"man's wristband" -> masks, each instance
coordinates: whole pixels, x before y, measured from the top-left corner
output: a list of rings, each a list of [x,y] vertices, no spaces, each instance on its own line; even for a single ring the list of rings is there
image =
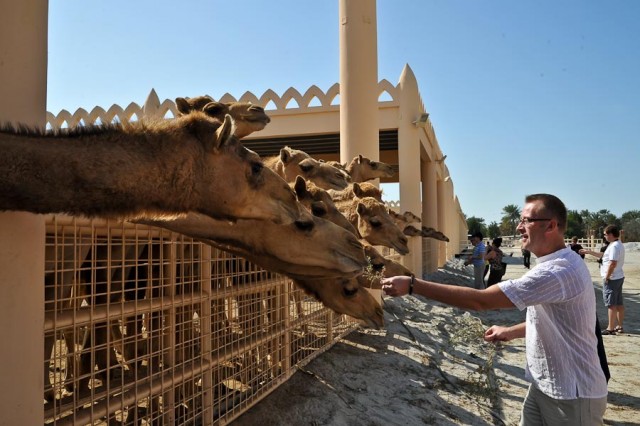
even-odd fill
[[[415,281],[415,276],[412,274],[411,276],[409,288],[408,294],[411,295],[413,294],[414,285]]]

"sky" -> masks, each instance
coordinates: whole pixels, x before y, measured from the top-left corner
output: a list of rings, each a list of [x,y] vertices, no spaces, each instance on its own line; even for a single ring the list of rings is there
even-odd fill
[[[396,84],[406,63],[415,73],[424,105],[429,114],[464,214],[484,219],[486,224],[500,221],[503,206],[514,204],[522,207],[525,194],[545,192],[559,196],[571,210],[607,210],[619,216],[640,206],[640,0],[380,0],[376,2],[378,33],[378,78]],[[325,92],[339,80],[339,0],[202,0],[176,1],[152,0],[93,2],[74,0],[49,0],[48,111],[56,114],[63,109],[73,112],[79,107],[143,104],[152,88],[161,100],[208,94],[217,99],[228,93],[238,98],[248,90],[259,97],[270,88],[281,96],[290,86],[303,93],[314,84]],[[396,189],[384,186],[385,198],[398,198]]]

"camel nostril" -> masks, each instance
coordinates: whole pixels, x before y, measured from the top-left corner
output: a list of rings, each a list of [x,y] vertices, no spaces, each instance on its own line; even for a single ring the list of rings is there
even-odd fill
[[[314,227],[314,222],[311,220],[303,219],[299,219],[295,221],[295,224],[297,228],[303,231],[309,231],[313,229]]]

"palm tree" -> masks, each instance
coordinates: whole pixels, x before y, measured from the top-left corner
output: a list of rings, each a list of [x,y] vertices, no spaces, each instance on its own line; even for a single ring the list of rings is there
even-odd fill
[[[502,211],[503,215],[502,220],[508,222],[510,226],[511,235],[515,235],[517,226],[520,221],[521,210],[517,205],[511,204],[504,207]]]

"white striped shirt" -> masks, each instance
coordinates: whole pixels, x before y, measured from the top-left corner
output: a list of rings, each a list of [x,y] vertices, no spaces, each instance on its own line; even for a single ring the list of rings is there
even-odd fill
[[[597,352],[595,296],[590,273],[581,257],[569,248],[565,248],[538,258],[536,266],[519,279],[505,281],[498,284],[502,291],[514,304],[520,310],[527,308],[526,321],[526,377],[542,392],[553,399],[600,398],[607,395],[607,383],[599,361]]]

